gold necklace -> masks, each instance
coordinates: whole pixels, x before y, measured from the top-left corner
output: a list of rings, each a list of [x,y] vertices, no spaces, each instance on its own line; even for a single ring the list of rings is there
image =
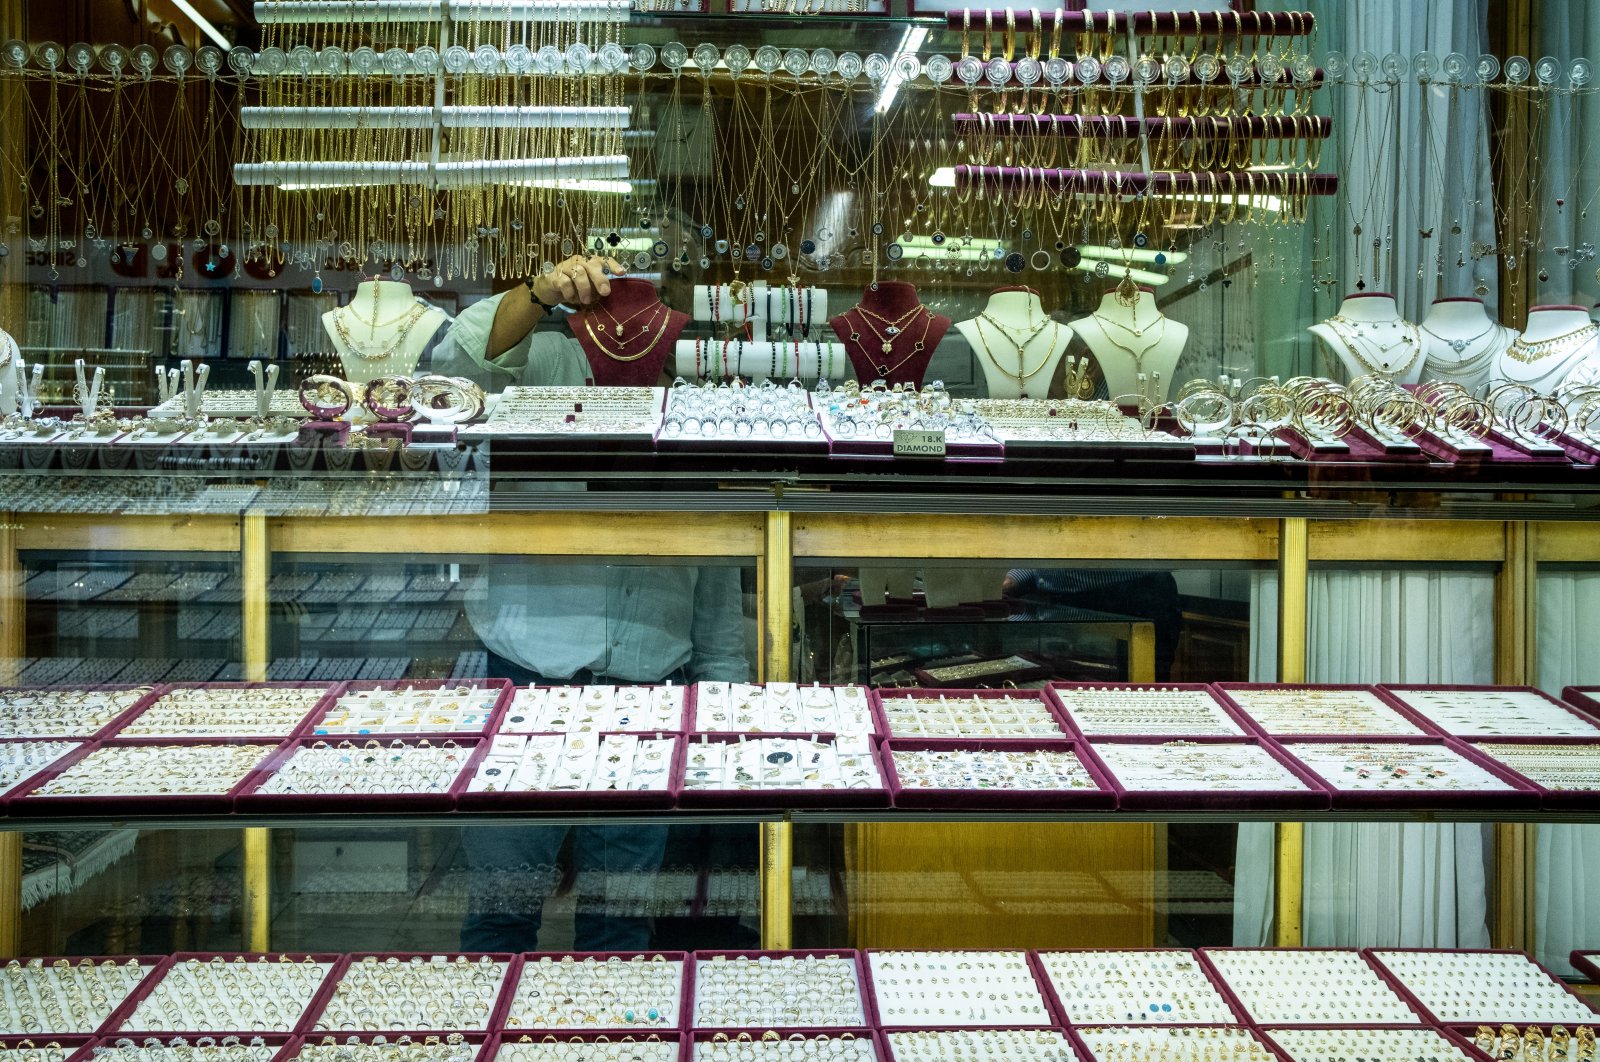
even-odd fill
[[[615,335],[619,338],[623,335],[625,325],[644,313],[661,308],[665,304],[659,303],[644,306],[644,307],[620,321],[602,306],[597,304],[595,309],[609,319]],[[647,331],[649,326],[648,321],[645,325],[641,325],[640,331]]]
[[[1386,376],[1404,376],[1423,353],[1423,346],[1420,340],[1421,330],[1413,325],[1413,334],[1402,334],[1400,338],[1386,346],[1372,340],[1373,346],[1377,348],[1380,356],[1397,346],[1406,345],[1412,348],[1410,357],[1403,364],[1390,367],[1369,360],[1340,329],[1335,322],[1351,320],[1334,314],[1325,321],[1329,329],[1341,342],[1362,367],[1370,373]],[[1393,326],[1399,330],[1403,322],[1395,321]],[[1356,334],[1364,339],[1364,335],[1358,327]]]
[[[595,347],[610,360],[621,363],[630,363],[640,360],[650,353],[661,340],[670,322],[670,315],[665,304],[658,303],[656,307],[662,313],[661,324],[655,335],[639,353],[631,355],[620,355],[606,348],[594,331],[589,313],[584,315],[584,327]],[[641,327],[641,332],[648,331],[649,323]]]
[[[1600,326],[1592,323],[1554,337],[1530,343],[1525,341],[1521,336],[1514,340],[1507,351],[1509,357],[1525,364],[1531,364],[1561,350],[1562,345],[1571,340],[1578,340],[1565,352],[1569,354],[1575,351],[1600,331]]]
[[[1114,338],[1108,325],[1113,325],[1141,340],[1149,328],[1134,328],[1100,314],[1096,311],[1090,315],[1101,327],[1102,333],[1108,342],[1131,356],[1134,360],[1136,373],[1143,373],[1142,358],[1164,340],[1168,319],[1163,316],[1159,317],[1159,334],[1141,350],[1136,351]]]
[[[908,320],[916,311],[925,311],[924,330],[921,338],[914,343],[912,351],[898,362],[891,366],[887,364],[887,360],[874,362],[874,367],[879,377],[886,379],[897,369],[903,366],[923,351],[926,339],[931,327],[933,312],[920,304],[911,311],[899,318],[901,322]],[[865,316],[860,316],[861,321],[881,342],[881,350],[884,355],[893,354],[893,342],[878,331]],[[860,343],[860,333],[852,329],[850,341]],[[855,309],[860,310],[865,308],[858,305]]]
[[[1012,336],[1006,327],[985,312],[978,314],[978,332],[981,339],[983,326],[986,322],[995,329],[1013,346],[1018,357],[1019,366],[1016,373],[1012,373],[999,364],[998,360],[985,344],[980,344],[980,348],[989,361],[1004,374],[1016,380],[1020,388],[1025,387],[1026,381],[1041,372],[1050,361],[1051,350],[1047,349],[1039,365],[1031,371],[1026,371],[1025,358],[1025,349],[1043,330],[1046,324],[1054,323],[1048,318],[1042,319],[1020,342]]]
[[[355,343],[344,323],[342,314],[336,311],[331,315],[336,334],[352,355],[367,361],[382,361],[394,356],[419,321],[427,314],[428,308],[419,304],[412,309],[400,329],[382,350],[374,352],[369,349],[364,349]]]

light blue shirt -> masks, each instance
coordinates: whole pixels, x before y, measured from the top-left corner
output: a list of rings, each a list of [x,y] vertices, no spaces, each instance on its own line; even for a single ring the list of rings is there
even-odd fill
[[[748,677],[739,568],[661,564],[566,564],[554,558],[513,563],[489,563],[468,593],[465,613],[486,648],[549,679],[565,679],[583,669],[624,682],[655,682],[683,667],[691,680],[739,681]],[[433,348],[433,371],[468,377],[492,392],[507,386],[576,386],[588,383],[588,364],[580,345],[569,336],[553,331],[535,332],[495,359],[484,356],[494,316],[502,297],[526,297],[517,289],[466,308]]]

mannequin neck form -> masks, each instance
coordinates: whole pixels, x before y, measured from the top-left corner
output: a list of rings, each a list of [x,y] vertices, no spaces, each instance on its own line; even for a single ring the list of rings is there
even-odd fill
[[[1448,298],[1435,300],[1423,322],[1425,326],[1436,331],[1448,329],[1456,330],[1472,328],[1482,329],[1493,323],[1484,305],[1480,300],[1467,298]]]
[[[614,315],[638,310],[661,301],[657,289],[651,282],[635,278],[620,277],[611,279],[611,292],[603,302],[606,312]]]
[[[1126,322],[1137,328],[1144,328],[1158,321],[1162,316],[1152,293],[1140,287],[1137,298],[1131,307],[1120,302],[1115,291],[1105,293],[1094,314],[1122,322]]]
[[[1534,307],[1529,311],[1526,328],[1523,334],[1524,342],[1533,343],[1563,335],[1592,324],[1588,312],[1581,307],[1568,305]]]
[[[906,313],[920,304],[916,287],[908,282],[896,281],[878,281],[875,291],[870,285],[862,294],[861,304],[875,313],[892,318]]]
[[[999,288],[992,293],[983,311],[991,316],[1009,323],[1035,323],[1047,317],[1038,294],[1027,288]]]
[[[1384,293],[1362,293],[1349,295],[1342,302],[1338,312],[1340,316],[1354,320],[1381,322],[1400,320],[1401,316],[1395,296]]]
[[[361,317],[370,321],[387,319],[414,301],[414,294],[408,284],[398,282],[378,280],[359,283],[349,303]],[[378,317],[372,317],[375,297]]]

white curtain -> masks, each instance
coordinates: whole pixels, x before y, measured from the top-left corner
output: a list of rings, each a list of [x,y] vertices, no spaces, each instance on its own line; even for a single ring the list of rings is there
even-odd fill
[[[1571,949],[1595,947],[1600,941],[1600,827],[1541,823],[1535,830],[1535,878],[1534,950],[1537,957],[1559,974],[1574,974],[1568,959]],[[1540,574],[1537,586],[1537,683],[1543,689],[1556,695],[1567,685],[1600,685],[1600,657],[1594,652],[1593,639],[1585,636],[1600,622],[1600,571],[1556,571]]]
[[[1307,945],[1487,947],[1487,826],[1476,825],[1312,823],[1305,830],[1304,941]],[[1312,571],[1309,584],[1308,680],[1315,682],[1406,682],[1491,683],[1493,658],[1494,576],[1486,571]],[[1247,823],[1240,826],[1236,867],[1234,944],[1248,946],[1268,943],[1273,915],[1273,826],[1267,823]],[[1265,572],[1252,581],[1251,678],[1266,682],[1276,678],[1276,576]]]

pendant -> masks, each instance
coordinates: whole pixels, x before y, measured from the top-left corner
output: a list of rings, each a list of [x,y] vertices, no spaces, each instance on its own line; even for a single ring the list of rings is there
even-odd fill
[[[896,335],[900,333],[901,329],[896,326],[891,325],[886,327],[886,333],[889,335]]]
[[[876,368],[879,376],[887,378],[891,370],[887,364],[878,364]]]
[[[893,348],[891,342],[886,341],[881,344],[882,351],[886,354],[892,353]]]
[[[1462,353],[1467,345],[1465,341],[1457,339],[1449,341],[1449,345],[1454,352],[1458,354]]]
[[[616,336],[621,337],[623,330],[622,326],[619,322],[615,327],[614,331]]]

